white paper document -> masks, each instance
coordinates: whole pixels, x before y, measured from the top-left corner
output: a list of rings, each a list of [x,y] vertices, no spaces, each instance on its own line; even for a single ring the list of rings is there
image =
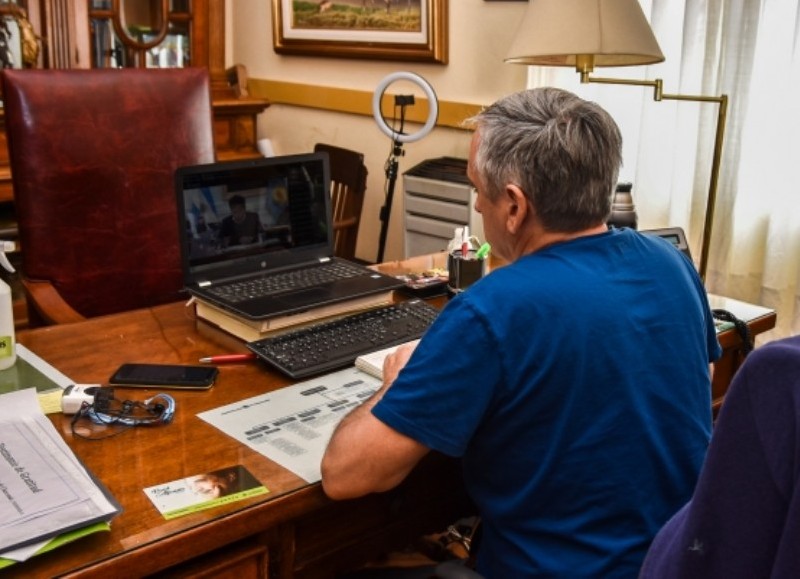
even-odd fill
[[[405,343],[389,347],[373,352],[361,355],[355,359],[355,367],[382,380],[383,374],[383,367],[386,357],[393,353],[402,346],[410,345],[415,349],[420,340],[416,339]]]
[[[288,387],[202,413],[199,417],[235,439],[291,471],[308,482],[321,481],[320,463],[327,444],[336,426],[343,416],[375,392],[381,384],[379,380],[352,367]]]
[[[35,389],[30,388],[0,395],[0,552],[38,540],[42,540],[91,523],[109,519],[120,510],[97,485],[40,409]]]

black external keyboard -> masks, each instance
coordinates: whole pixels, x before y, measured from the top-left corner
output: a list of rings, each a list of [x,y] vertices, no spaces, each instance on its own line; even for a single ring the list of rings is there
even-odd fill
[[[438,309],[421,300],[410,300],[364,311],[341,318],[321,322],[248,343],[248,348],[271,365],[292,378],[296,379],[331,371],[354,364],[357,356],[420,338],[439,313]]]

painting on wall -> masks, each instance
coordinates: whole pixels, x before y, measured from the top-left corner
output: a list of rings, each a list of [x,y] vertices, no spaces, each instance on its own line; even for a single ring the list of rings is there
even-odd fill
[[[447,0],[272,0],[273,16],[273,49],[280,54],[429,62],[447,64]]]

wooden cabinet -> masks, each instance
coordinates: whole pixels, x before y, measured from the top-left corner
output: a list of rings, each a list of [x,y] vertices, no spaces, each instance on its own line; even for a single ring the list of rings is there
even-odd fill
[[[255,157],[259,155],[256,144],[256,116],[270,105],[267,101],[243,96],[229,80],[225,64],[225,14],[226,0],[37,0],[23,0],[18,3],[28,10],[29,19],[42,40],[37,67],[60,68],[175,66],[201,66],[209,70],[215,115],[218,157],[223,158]]]

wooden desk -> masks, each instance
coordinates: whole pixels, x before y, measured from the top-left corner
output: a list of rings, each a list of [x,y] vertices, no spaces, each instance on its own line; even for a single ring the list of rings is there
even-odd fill
[[[714,364],[714,375],[712,383],[712,406],[715,417],[717,414],[736,371],[743,362],[745,357],[743,340],[733,328],[719,333],[718,338],[723,350],[723,356]],[[776,312],[771,309],[724,297],[710,294],[709,301],[712,308],[728,310],[738,318],[746,322],[753,338],[775,327],[776,323]]]
[[[259,363],[221,366],[218,382],[210,391],[173,392],[178,406],[174,422],[167,426],[139,427],[107,440],[89,441],[71,436],[69,417],[50,416],[73,450],[121,503],[125,511],[113,520],[111,534],[99,533],[1,572],[0,577],[137,577],[151,575],[178,577],[220,576],[224,577],[325,578],[369,559],[382,550],[401,547],[424,532],[439,531],[471,510],[458,484],[460,475],[457,463],[435,454],[427,457],[401,486],[390,492],[341,503],[326,499],[319,484],[310,484],[196,417],[198,413],[285,386],[291,382]],[[18,332],[18,340],[78,383],[105,383],[115,368],[125,362],[195,363],[201,357],[225,351],[247,351],[234,339],[197,324],[190,309],[181,303],[89,320],[85,322]],[[166,522],[145,496],[144,488],[235,464],[242,464],[270,489],[270,493]],[[733,330],[719,334],[725,352],[714,379],[714,399],[723,395],[738,364],[741,342]],[[714,303],[746,319],[754,335],[775,326],[774,311],[731,301]],[[441,267],[445,259],[443,254],[376,266],[389,274]],[[117,396],[140,400],[152,395],[153,391],[119,388]]]
[[[282,387],[290,382],[258,362],[221,366],[218,381],[210,391],[172,392],[178,404],[174,422],[168,426],[138,427],[106,440],[90,441],[71,436],[69,418],[57,413],[50,416],[72,449],[120,502],[124,511],[112,521],[111,533],[99,533],[0,572],[1,577],[137,577],[150,575],[187,577],[214,576],[230,577],[323,578],[371,558],[384,549],[402,547],[422,533],[440,531],[467,512],[467,500],[458,492],[459,470],[457,463],[438,455],[429,456],[403,485],[392,491],[352,501],[334,502],[325,497],[319,484],[310,484],[199,419],[197,413]],[[190,309],[179,303],[59,326],[19,332],[18,340],[78,383],[104,383],[119,364],[129,361],[196,364],[200,357],[230,350],[231,339],[220,346],[213,331],[199,329]],[[142,491],[146,487],[236,464],[244,465],[270,490],[269,494],[165,521]],[[117,396],[142,401],[156,391],[117,388]]]

